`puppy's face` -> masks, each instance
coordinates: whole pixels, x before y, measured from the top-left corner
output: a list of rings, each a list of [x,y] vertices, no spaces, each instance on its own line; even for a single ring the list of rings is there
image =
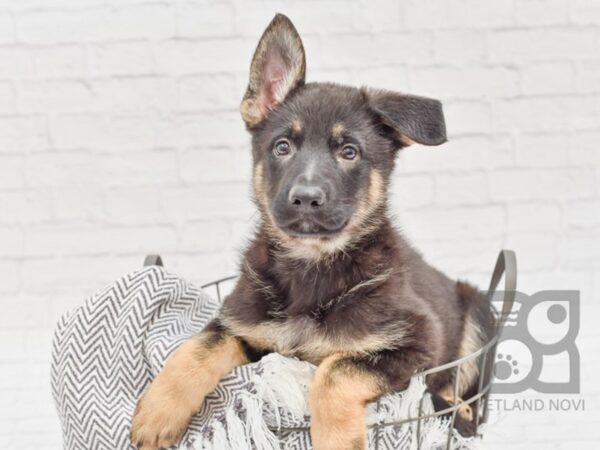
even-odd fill
[[[385,202],[386,187],[398,149],[414,142],[435,145],[445,142],[445,128],[441,105],[434,100],[388,92],[317,83],[304,84],[305,58],[300,37],[286,16],[277,15],[263,34],[252,61],[249,85],[241,107],[242,115],[253,137],[254,181],[255,195],[266,221],[284,244],[300,255],[313,257],[338,250],[355,237],[367,232],[374,216]]]
[[[393,164],[394,147],[378,132],[376,121],[368,107],[366,94],[356,89],[337,86],[312,84],[304,86],[267,117],[262,125],[254,134],[255,161],[262,166],[264,196],[275,225],[288,235],[303,238],[317,238],[328,239],[335,236],[344,230],[368,193],[373,171],[387,173]],[[374,198],[369,206],[374,207],[379,199]]]

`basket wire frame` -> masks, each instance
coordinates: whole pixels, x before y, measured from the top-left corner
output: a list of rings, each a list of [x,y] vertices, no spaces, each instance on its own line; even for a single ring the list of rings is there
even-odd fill
[[[431,413],[423,414],[423,404],[427,394],[426,390],[419,399],[418,417],[410,417],[396,421],[376,423],[368,426],[375,431],[374,440],[375,450],[379,450],[379,430],[385,427],[394,427],[403,426],[416,421],[416,433],[417,449],[422,450],[422,421],[436,417],[450,415],[446,446],[446,450],[453,449],[454,426],[458,411],[462,406],[475,404],[475,436],[481,437],[479,426],[487,421],[488,413],[489,398],[493,377],[493,362],[495,361],[497,344],[506,318],[512,309],[516,288],[516,257],[514,252],[510,250],[502,250],[498,257],[486,298],[490,305],[496,319],[496,333],[486,344],[476,351],[464,357],[445,364],[416,373],[413,377],[419,377],[424,382],[428,375],[448,370],[454,370],[455,374],[453,387],[454,399],[458,398],[461,368],[466,363],[472,360],[478,360],[479,374],[478,389],[474,395],[445,409]],[[238,276],[230,276],[202,285],[202,289],[215,288],[218,300],[222,302],[222,284],[235,280]],[[499,283],[503,276],[505,281],[504,290],[502,294],[502,309],[499,314],[491,303]],[[278,427],[273,429],[280,441],[283,433],[296,432],[305,432],[310,434],[310,427]],[[163,265],[159,255],[151,255],[146,258],[145,265]],[[379,410],[379,401],[375,407]]]

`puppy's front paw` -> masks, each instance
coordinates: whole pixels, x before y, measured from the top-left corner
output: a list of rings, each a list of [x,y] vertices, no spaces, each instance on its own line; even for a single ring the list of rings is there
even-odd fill
[[[194,412],[189,406],[188,399],[182,398],[162,384],[159,380],[155,380],[148,391],[142,396],[136,408],[132,422],[130,437],[132,442],[141,450],[155,450],[161,448],[167,448],[177,443],[183,435]]]
[[[456,405],[461,405],[457,410],[458,415],[459,415],[468,422],[472,422],[474,418],[474,414],[473,410],[470,405],[465,403],[460,397],[455,398],[453,395],[442,395],[442,399],[443,398],[451,405],[455,406]]]

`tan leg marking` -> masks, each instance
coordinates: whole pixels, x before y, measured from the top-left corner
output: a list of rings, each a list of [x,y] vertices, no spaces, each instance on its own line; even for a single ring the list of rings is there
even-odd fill
[[[464,404],[463,398],[454,396],[454,390],[453,386],[447,386],[439,392],[439,395],[446,400],[449,404],[453,405],[462,404],[457,411],[457,414],[461,416],[464,419],[470,422],[473,421],[474,415],[473,410],[469,404]]]
[[[236,367],[248,361],[238,340],[228,336],[220,338],[213,332],[207,332],[192,338],[185,342],[175,351],[139,401],[134,414],[131,429],[131,441],[143,450],[152,450],[173,445],[182,437],[191,418],[202,406],[205,396],[214,390],[220,379]]]
[[[310,388],[310,406],[312,419],[311,426],[311,435],[314,450],[361,450],[366,449],[366,404],[380,393],[380,388],[374,375],[349,367],[336,368],[336,363],[348,355],[342,354],[335,354],[324,359],[317,369],[316,373]]]

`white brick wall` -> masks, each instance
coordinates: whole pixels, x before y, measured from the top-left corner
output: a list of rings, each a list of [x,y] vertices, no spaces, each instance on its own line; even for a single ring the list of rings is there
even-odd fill
[[[306,41],[309,79],[385,87],[443,99],[451,142],[437,149],[415,147],[404,151],[396,169],[392,203],[401,225],[430,261],[451,274],[486,284],[496,253],[502,247],[513,247],[519,255],[521,289],[530,292],[552,288],[581,289],[583,318],[579,341],[582,358],[582,396],[586,401],[586,413],[497,413],[483,448],[547,449],[598,448],[600,389],[594,384],[600,365],[600,332],[594,319],[600,310],[600,2],[596,0],[326,0],[322,1],[20,0],[0,2],[0,438],[4,448],[60,449],[60,434],[50,396],[48,372],[50,335],[56,317],[110,280],[140,266],[145,253],[160,252],[171,269],[193,279],[205,280],[232,273],[255,213],[249,200],[249,142],[236,108],[244,89],[251,53],[262,30],[276,10],[290,15]]]

